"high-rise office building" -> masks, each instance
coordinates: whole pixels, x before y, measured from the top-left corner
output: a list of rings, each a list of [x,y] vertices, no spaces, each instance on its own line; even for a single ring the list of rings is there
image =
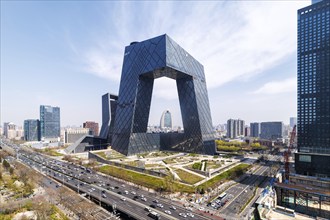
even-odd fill
[[[60,109],[59,107],[55,107],[43,105],[41,105],[40,108],[40,138],[43,140],[54,140],[54,141],[59,138],[60,138]]]
[[[244,133],[245,124],[244,120],[236,119],[229,119],[227,122],[227,137],[230,138],[236,138],[240,136],[244,136],[245,132]]]
[[[39,141],[40,139],[39,135],[40,133],[40,129],[39,124],[40,126],[39,120],[35,119],[30,119],[28,120],[24,120],[24,140],[27,141]]]
[[[260,127],[260,138],[263,139],[271,140],[275,140],[283,138],[283,134],[284,128],[283,122],[261,122]]]
[[[126,155],[130,155],[159,150],[173,150],[214,155],[215,149],[214,134],[212,124],[210,108],[203,65],[194,58],[178,44],[165,34],[160,36],[140,42],[133,42],[125,48],[124,59],[116,110],[111,144],[112,148]],[[167,133],[157,134],[147,133],[147,131],[154,80],[161,77],[167,77],[176,80],[178,94],[181,111],[184,133]]]
[[[97,136],[99,135],[99,124],[97,122],[91,121],[87,121],[83,123],[83,128],[89,128],[91,132],[92,135]]]
[[[260,137],[260,123],[256,122],[252,122],[254,123],[250,123],[250,137],[256,137],[256,138]]]
[[[16,138],[17,134],[16,136],[16,125],[14,123],[10,122],[5,122],[4,125],[4,136],[9,139],[11,139]]]
[[[298,40],[297,51],[298,101],[298,115],[297,128],[298,144],[297,142],[298,151],[295,155],[295,169],[298,174],[323,177],[330,177],[330,168],[329,164],[330,158],[330,29],[330,0],[314,0],[311,5],[298,10]]]
[[[244,136],[247,137],[251,136],[250,135],[250,127],[246,126],[245,127],[244,132]]]
[[[169,110],[165,110],[162,114],[160,122],[160,128],[163,129],[172,129],[172,119],[171,112]]]
[[[102,124],[100,134],[100,138],[102,138],[107,139],[110,144],[112,140],[112,138],[113,130],[117,105],[118,96],[113,94],[107,93],[102,96]]]

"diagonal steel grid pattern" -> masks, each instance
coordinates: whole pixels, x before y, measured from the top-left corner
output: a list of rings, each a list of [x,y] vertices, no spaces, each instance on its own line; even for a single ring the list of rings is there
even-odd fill
[[[121,79],[112,139],[112,148],[126,155],[130,155],[158,150],[174,150],[214,155],[215,151],[214,137],[208,97],[203,66],[188,53],[169,37],[166,35],[162,35],[139,43],[135,42],[125,48]],[[154,79],[165,76],[176,80],[184,130],[184,134],[150,134],[146,133],[148,123]]]

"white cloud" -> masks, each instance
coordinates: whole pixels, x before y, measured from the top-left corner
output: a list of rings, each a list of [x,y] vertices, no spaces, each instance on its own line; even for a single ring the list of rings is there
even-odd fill
[[[295,78],[291,78],[281,81],[277,81],[269,82],[265,84],[261,87],[252,93],[255,94],[276,94],[283,93],[292,92],[296,91],[297,85],[297,79]]]
[[[143,40],[166,33],[204,65],[207,83],[209,88],[215,88],[232,81],[249,79],[278,65],[287,58],[296,54],[296,23],[297,9],[306,6],[309,2],[295,1],[231,1],[227,2],[194,2],[194,4],[183,2],[126,2],[115,4],[111,3],[103,15],[107,24],[103,31],[85,52],[85,59],[86,71],[100,77],[119,82],[121,71],[124,47],[132,41]],[[160,90],[154,92],[156,96],[169,98],[171,94],[169,94],[165,83]]]

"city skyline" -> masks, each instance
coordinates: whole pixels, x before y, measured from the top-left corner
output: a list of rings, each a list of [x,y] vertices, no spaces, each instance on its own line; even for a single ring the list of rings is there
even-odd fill
[[[288,125],[289,118],[296,115],[296,37],[297,27],[296,10],[310,4],[310,1],[279,2],[195,2],[187,9],[187,3],[159,2],[138,3],[134,2],[115,3],[109,2],[1,2],[1,125],[7,121],[21,126],[25,119],[38,117],[38,105],[60,106],[61,110],[61,125],[81,125],[86,121],[95,121],[101,124],[101,96],[107,92],[114,93],[118,91],[124,47],[133,41],[138,41],[166,33],[172,37],[203,64],[208,88],[213,125],[222,124],[229,118],[243,118],[247,123],[257,121],[282,121]],[[171,109],[174,125],[182,125],[180,109],[176,89],[175,81],[163,78],[155,81],[148,124],[158,124],[160,116],[164,109]],[[138,19],[125,14],[138,15]],[[167,12],[165,16],[162,12],[165,8]]]

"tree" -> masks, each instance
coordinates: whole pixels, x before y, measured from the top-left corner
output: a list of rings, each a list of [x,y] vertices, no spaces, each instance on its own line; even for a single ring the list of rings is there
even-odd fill
[[[53,210],[51,206],[44,198],[41,198],[39,199],[33,203],[33,210],[34,210],[36,214],[38,219],[49,219],[49,216],[52,214]]]
[[[14,171],[14,168],[12,167],[10,167],[9,170],[10,175],[13,175]]]
[[[4,159],[3,162],[3,166],[7,171],[10,167],[10,165],[7,160]]]
[[[172,191],[173,193],[173,188],[175,180],[174,175],[171,173],[165,177],[164,180],[165,189],[171,193]]]

